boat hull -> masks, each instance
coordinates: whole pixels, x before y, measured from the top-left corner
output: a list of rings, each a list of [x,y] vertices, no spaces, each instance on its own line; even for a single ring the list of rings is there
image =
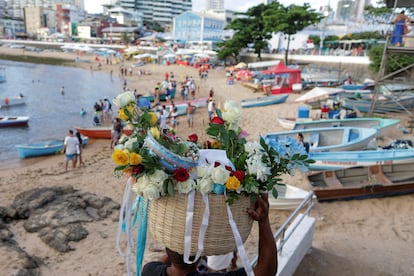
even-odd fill
[[[17,151],[20,158],[25,158],[52,155],[60,154],[64,147],[64,140],[51,140],[37,143],[33,143],[17,145],[16,146]],[[86,145],[88,142],[88,137],[82,136],[82,145]]]
[[[303,135],[305,143],[306,142],[310,144],[309,152],[332,151],[340,151],[359,150],[367,148],[370,141],[375,138],[377,134],[377,130],[374,129],[362,128],[338,127],[336,128],[321,128],[297,130],[282,132],[269,133],[264,136],[265,141],[271,145],[274,142],[287,137],[296,138],[299,133]]]
[[[256,97],[258,98],[245,99],[241,101],[241,107],[244,108],[248,108],[265,106],[283,103],[286,102],[287,99],[289,95],[287,94],[285,95],[274,96]]]
[[[83,135],[94,139],[111,139],[112,137],[112,127],[93,127],[87,128],[75,127],[75,129]],[[123,129],[123,134],[128,135],[128,136],[132,134],[133,130],[131,129]]]
[[[308,179],[316,196],[319,201],[345,200],[356,199],[361,199],[377,197],[392,196],[404,194],[414,193],[414,173],[411,168],[414,166],[414,163],[406,164],[377,165],[366,167],[359,167],[341,170],[321,172],[308,175]]]
[[[5,116],[7,117],[0,117],[0,127],[23,127],[28,126],[29,117],[21,116],[13,117],[9,117]]]
[[[354,151],[332,152],[311,152],[308,157],[316,162],[309,165],[309,169],[315,171],[336,170],[362,166],[385,165],[414,163],[414,148],[412,149],[402,149],[380,150]]]

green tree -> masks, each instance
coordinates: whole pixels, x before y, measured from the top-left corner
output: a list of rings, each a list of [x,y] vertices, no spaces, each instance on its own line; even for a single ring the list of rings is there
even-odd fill
[[[219,57],[224,58],[231,56],[237,58],[240,52],[243,48],[247,48],[249,44],[253,44],[254,54],[255,52],[260,60],[261,58],[261,51],[268,46],[268,40],[272,38],[271,33],[266,32],[262,15],[267,8],[267,5],[261,4],[250,8],[245,13],[236,13],[240,16],[228,24],[225,29],[230,30],[234,30],[234,34],[232,38],[223,42],[222,44],[222,48],[218,54]]]
[[[265,24],[266,31],[272,33],[281,32],[287,35],[287,45],[285,55],[285,63],[288,64],[288,54],[290,46],[291,36],[302,30],[306,27],[320,22],[323,17],[321,14],[312,9],[308,3],[303,4],[302,6],[296,5],[290,5],[286,7],[282,5],[277,2],[272,2],[272,4],[268,5],[268,9],[264,12],[263,16]]]
[[[406,54],[387,54],[387,63],[385,69],[385,74],[398,70],[404,67],[409,65],[414,64],[414,55]],[[369,68],[373,73],[378,73],[380,68],[384,48],[383,44],[379,46],[373,47],[368,51],[368,55],[370,59],[371,63],[370,62]]]

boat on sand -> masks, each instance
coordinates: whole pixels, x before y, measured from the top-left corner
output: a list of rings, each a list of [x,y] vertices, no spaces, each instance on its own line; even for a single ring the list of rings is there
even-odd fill
[[[90,138],[99,139],[111,139],[112,135],[112,129],[114,129],[110,126],[95,126],[91,127],[74,127],[77,131],[81,133],[81,134]],[[133,130],[134,129],[126,129],[124,128],[122,132],[123,134],[128,135],[128,136],[132,134]]]
[[[353,199],[359,199],[399,195],[404,194],[414,193],[414,170],[413,172],[414,163],[408,163],[406,164],[379,164],[370,166],[350,168],[341,170],[318,172],[307,176],[318,201],[346,200]]]

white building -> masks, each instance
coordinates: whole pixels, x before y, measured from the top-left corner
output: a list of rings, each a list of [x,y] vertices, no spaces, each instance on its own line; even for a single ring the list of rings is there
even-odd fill
[[[224,10],[224,0],[206,0],[206,9],[209,10]]]

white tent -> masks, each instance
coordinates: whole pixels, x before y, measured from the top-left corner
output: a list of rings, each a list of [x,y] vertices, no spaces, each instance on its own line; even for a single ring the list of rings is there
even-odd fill
[[[134,59],[138,59],[147,58],[151,57],[152,55],[148,53],[143,53],[145,54],[139,54],[134,56]]]
[[[321,100],[325,99],[329,97],[329,95],[345,92],[345,90],[341,88],[321,87],[316,87],[311,90],[305,94],[295,100],[295,102],[304,102],[304,103],[308,102]]]

